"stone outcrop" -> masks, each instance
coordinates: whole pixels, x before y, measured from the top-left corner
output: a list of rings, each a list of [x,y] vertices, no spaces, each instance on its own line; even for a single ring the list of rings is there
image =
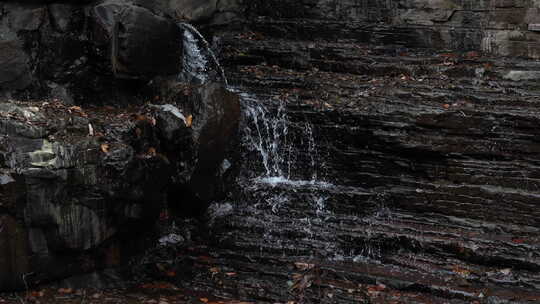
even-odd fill
[[[215,224],[210,242],[185,249],[202,273],[193,280],[193,287],[243,301],[270,303],[291,301],[321,303],[526,303],[539,301],[540,247],[538,180],[538,125],[539,117],[537,73],[540,69],[538,62],[516,56],[536,57],[536,34],[522,12],[535,10],[535,1],[253,1],[248,11],[254,15],[243,30],[218,33],[217,37],[230,82],[267,106],[273,114],[286,107],[288,145],[279,150],[279,155],[290,155],[291,177],[250,179],[266,172],[257,148],[246,147],[243,155],[248,174],[240,176],[237,195],[211,210],[228,209],[226,215],[215,219],[212,212],[209,216]],[[490,49],[483,46],[490,32],[495,36]],[[258,131],[247,117],[242,128]],[[508,37],[508,33],[530,37],[523,40]],[[317,179],[312,181],[314,160],[318,169]],[[261,123],[261,134],[268,132]]]
[[[26,4],[13,1],[0,3],[0,290],[5,291],[121,264],[126,258],[144,247],[161,212],[169,207],[183,217],[203,212],[210,200],[221,196],[224,154],[235,134],[239,116],[238,97],[225,89],[221,71],[215,71],[200,84],[177,82],[185,63],[183,59],[185,30],[177,24],[178,20],[154,6],[114,0],[69,2],[37,1]],[[202,42],[194,47],[205,47]]]
[[[336,39],[353,39],[376,44],[391,44],[397,47],[421,47],[428,48],[474,50],[486,52],[502,56],[521,56],[535,58],[540,57],[538,44],[540,40],[538,30],[540,22],[538,11],[539,5],[537,1],[517,0],[486,1],[468,0],[400,0],[394,1],[344,0],[313,0],[292,2],[277,1],[250,1],[247,5],[246,11],[258,19],[257,23],[265,24],[274,27],[273,33],[279,35],[296,35],[300,39],[324,36]],[[301,22],[307,19],[311,22]]]

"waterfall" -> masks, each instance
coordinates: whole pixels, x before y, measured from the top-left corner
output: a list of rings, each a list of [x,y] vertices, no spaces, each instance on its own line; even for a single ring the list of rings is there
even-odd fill
[[[265,171],[262,173],[262,177],[269,178],[274,178],[289,179],[291,161],[290,159],[291,151],[286,148],[293,148],[288,143],[288,123],[286,114],[283,103],[279,103],[276,113],[271,113],[267,107],[256,98],[244,93],[241,95],[243,103],[245,119],[247,120],[244,132],[244,143],[249,149],[258,153]]]
[[[214,53],[211,49],[209,43],[197,29],[191,25],[186,23],[179,23],[178,26],[184,31],[183,44],[183,55],[181,72],[178,76],[178,80],[182,82],[196,84],[203,84],[209,81],[218,79],[222,81],[227,85],[227,80],[223,69]]]
[[[259,98],[245,93],[240,93],[244,114],[245,127],[243,129],[243,143],[246,149],[257,155],[264,170],[257,175],[257,181],[275,185],[279,183],[298,186],[313,185],[328,186],[329,184],[319,179],[319,171],[321,167],[312,125],[308,122],[300,123],[292,122],[288,117],[285,102],[277,99],[263,101]],[[307,159],[300,165],[299,155],[300,149]],[[290,132],[292,127],[295,132]]]

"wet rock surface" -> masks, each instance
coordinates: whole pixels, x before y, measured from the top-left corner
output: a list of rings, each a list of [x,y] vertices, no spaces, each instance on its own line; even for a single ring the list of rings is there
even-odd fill
[[[210,53],[200,35],[186,39],[188,31],[171,17],[150,7],[140,6],[130,1],[88,1],[77,3],[57,3],[35,1],[31,3],[3,2],[0,6],[0,60],[0,219],[0,291],[13,290],[127,263],[127,259],[156,242],[156,223],[163,210],[170,208],[180,217],[190,217],[202,213],[210,201],[224,192],[222,164],[226,150],[233,140],[239,120],[238,96],[226,90],[222,71],[212,71],[217,67],[201,57],[189,58],[202,69],[191,73],[206,76],[198,83],[177,80],[184,68],[184,47],[197,54]]]
[[[149,105],[122,109],[110,107],[83,108],[76,106],[67,106],[59,102],[5,102],[0,105],[2,131],[1,142],[2,167],[2,243],[2,289],[23,288],[22,276],[29,285],[105,267],[119,266],[122,260],[146,246],[144,235],[150,236],[161,210],[181,206],[180,210],[187,211],[203,207],[208,198],[218,194],[218,190],[204,192],[204,197],[196,199],[191,196],[201,194],[195,190],[181,196],[168,195],[169,190],[186,185],[186,193],[205,177],[208,185],[219,182],[218,164],[224,157],[219,152],[235,128],[235,98],[218,84],[212,84],[198,89],[199,93],[215,97],[190,101],[194,111],[188,114],[181,104]],[[191,118],[189,123],[181,117],[169,117],[169,109]],[[234,101],[227,110],[217,104],[228,99]],[[209,138],[218,131],[219,141],[213,143]],[[175,132],[175,138],[169,138],[170,132]],[[209,160],[208,149],[213,151]]]
[[[232,135],[238,101],[219,86],[184,86],[170,83],[171,77],[155,79],[162,96],[157,104],[103,113],[96,107],[73,108],[56,104],[7,103],[3,129],[21,142],[19,151],[2,153],[2,162],[13,159],[26,170],[14,172],[5,164],[0,178],[4,208],[2,237],[10,240],[0,250],[7,253],[0,264],[9,273],[0,279],[5,284],[35,268],[32,259],[14,258],[44,245],[43,239],[55,241],[49,260],[60,261],[58,257],[93,245],[91,260],[104,268],[120,251],[109,243],[108,231],[75,229],[75,234],[62,233],[74,227],[55,225],[56,214],[84,214],[85,227],[102,220],[115,237],[123,234],[114,230],[124,222],[156,221],[158,213],[139,211],[165,201],[157,197],[174,197],[173,214],[205,214],[204,221],[178,221],[160,213],[172,228],[132,269],[146,274],[145,280],[161,280],[137,288],[154,290],[153,299],[121,287],[90,299],[83,289],[29,295],[34,299],[74,302],[125,302],[136,301],[185,303],[534,303],[540,300],[540,277],[538,203],[538,62],[514,56],[537,57],[536,2],[532,1],[253,1],[240,8],[249,18],[230,28],[208,26],[216,33],[213,42],[232,85],[240,96],[244,115],[241,127],[242,147],[226,161],[215,156],[228,148],[220,138]],[[80,201],[79,197],[95,198],[96,193],[78,186],[76,194],[59,168],[43,170],[44,164],[70,164],[63,157],[70,152],[77,161],[74,170],[89,167],[94,177],[111,171],[109,179],[82,180],[107,195],[115,212],[94,214],[101,205]],[[239,10],[235,1],[181,2],[192,9],[175,17],[217,25],[228,8],[235,17]],[[33,81],[31,52],[10,62],[5,83],[17,89]],[[115,68],[114,63],[129,58],[131,53],[112,58],[107,51],[95,54],[101,70],[114,79],[114,70],[147,82],[146,73],[134,66]],[[237,181],[227,185],[228,197],[209,206],[182,204],[187,201],[201,203],[220,186],[218,182],[210,187],[204,183],[215,178],[216,171],[237,173]],[[51,107],[58,113],[89,119],[71,124],[86,140],[73,143],[60,135],[68,126],[47,111]],[[139,1],[135,3],[161,20],[181,7],[174,3]],[[140,191],[140,182],[155,186],[161,171],[174,172],[173,187]],[[205,83],[195,72],[213,64],[210,53],[203,54],[208,65],[191,65],[181,78]],[[54,8],[54,29],[69,32],[65,6]],[[153,173],[150,178],[135,169],[125,177],[116,171],[149,164]],[[14,118],[44,115],[47,127]],[[54,194],[71,203],[68,208],[52,209]],[[18,42],[5,46],[18,52],[26,41],[18,36]],[[44,180],[55,190],[53,195],[42,194]],[[31,201],[41,204],[36,212],[24,212]],[[196,52],[188,52],[184,40],[182,56],[198,56]],[[111,42],[105,38],[101,50],[112,50]],[[126,92],[133,92],[133,82],[123,83]],[[93,137],[88,135],[87,122],[95,128]],[[25,21],[21,26],[35,29],[37,25]],[[103,38],[119,33],[105,29]],[[70,84],[54,80],[69,91]],[[6,301],[18,301],[17,295],[9,296]],[[121,118],[120,126],[108,120]],[[151,194],[142,200],[140,193]]]
[[[447,51],[445,43],[419,44],[408,26],[398,27],[376,26],[366,29],[362,22],[340,22],[312,14],[296,20],[286,13],[295,5],[282,3],[285,9],[272,2],[265,14],[237,32],[221,32],[216,39],[230,82],[242,95],[244,111],[244,162],[239,174],[237,191],[221,206],[228,211],[222,217],[210,215],[213,225],[208,242],[184,250],[200,270],[188,286],[229,298],[258,303],[293,302],[306,303],[533,303],[540,299],[538,246],[540,237],[537,209],[537,159],[538,88],[534,74],[539,68],[536,61],[481,53],[475,46],[459,45]],[[449,17],[441,13],[432,19]]]

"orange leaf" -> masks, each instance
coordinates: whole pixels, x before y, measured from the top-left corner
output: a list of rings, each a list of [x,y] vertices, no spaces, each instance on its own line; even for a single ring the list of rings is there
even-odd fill
[[[108,153],[110,148],[109,144],[103,143],[100,147],[102,152],[107,153]]]
[[[73,292],[73,289],[71,288],[62,288],[58,289],[58,292],[64,294],[69,294]]]
[[[199,300],[202,302],[207,303],[209,302],[208,298],[200,298]]]
[[[192,125],[193,117],[190,113],[189,117],[188,115],[185,121],[185,123],[187,127],[191,127]]]
[[[466,277],[470,275],[471,274],[470,270],[466,269],[456,265],[456,266],[453,267],[453,272],[462,276]]]

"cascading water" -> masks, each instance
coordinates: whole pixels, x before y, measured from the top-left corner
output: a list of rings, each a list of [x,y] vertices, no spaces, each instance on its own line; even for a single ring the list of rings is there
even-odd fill
[[[331,260],[353,259],[359,255],[371,255],[378,250],[369,244],[357,249],[342,249],[343,242],[336,242],[336,235],[330,232],[328,225],[348,225],[353,228],[359,217],[352,215],[337,224],[332,205],[343,199],[356,199],[367,194],[356,188],[334,185],[322,179],[324,163],[317,147],[320,142],[317,133],[310,122],[297,118],[291,120],[285,101],[275,96],[256,95],[244,92],[239,88],[229,88],[240,95],[243,110],[242,137],[242,159],[237,183],[241,193],[232,197],[220,207],[215,205],[211,207],[218,211],[227,209],[220,216],[234,225],[251,227],[247,230],[226,232],[226,238],[236,235],[236,242],[258,244],[260,253],[270,250],[275,250]],[[223,71],[207,42],[197,30],[188,24],[178,24],[184,31],[184,52],[182,73],[177,76],[180,81],[197,85],[216,80],[228,83]],[[380,216],[374,216],[372,221],[367,217],[368,226],[379,220]],[[290,234],[297,235],[291,239]]]
[[[227,85],[227,80],[223,69],[216,57],[209,44],[202,34],[194,27],[192,25],[185,23],[179,23],[178,26],[184,31],[183,44],[183,55],[181,71],[178,76],[178,80],[185,83],[198,84],[203,84],[210,80],[218,78]]]
[[[388,209],[377,207],[375,211],[366,211],[365,216],[335,214],[333,209],[338,208],[343,201],[357,201],[361,205],[370,194],[359,188],[353,186],[335,185],[324,180],[324,157],[318,149],[322,139],[309,121],[302,120],[302,115],[289,116],[295,113],[286,107],[286,102],[276,97],[243,93],[237,90],[241,97],[244,119],[242,131],[243,155],[244,162],[238,181],[242,190],[245,212],[241,213],[244,221],[245,217],[260,220],[259,224],[248,224],[255,230],[262,229],[262,239],[259,244],[261,252],[275,250],[321,259],[333,261],[351,261],[356,262],[379,257],[381,245],[377,243],[377,235],[371,232],[373,227],[389,221],[392,214]],[[357,244],[347,238],[355,237],[359,225],[368,228],[357,235],[361,241]],[[342,241],[330,230],[338,230],[347,231],[348,229],[353,232],[345,232]],[[380,205],[374,201],[368,205]]]

